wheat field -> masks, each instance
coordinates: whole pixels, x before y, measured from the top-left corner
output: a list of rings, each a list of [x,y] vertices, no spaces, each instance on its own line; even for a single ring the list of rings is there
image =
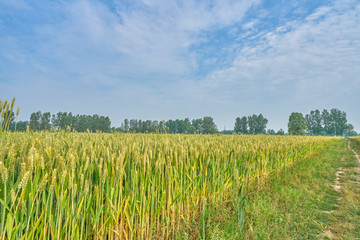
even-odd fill
[[[6,132],[1,135],[0,164],[1,181],[0,186],[0,233],[1,239],[163,239],[172,238],[177,227],[186,224],[199,215],[207,208],[234,199],[238,202],[239,212],[241,213],[242,197],[249,188],[264,181],[269,174],[273,174],[297,160],[302,159],[330,143],[332,138],[320,137],[215,135],[132,134],[79,133],[60,131],[58,132]]]

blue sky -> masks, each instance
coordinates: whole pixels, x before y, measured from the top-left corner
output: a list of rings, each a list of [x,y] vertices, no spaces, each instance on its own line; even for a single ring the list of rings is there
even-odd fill
[[[145,0],[97,1],[93,0],[51,1],[0,0],[0,99],[16,98],[17,105],[21,107],[21,119],[28,119],[31,113],[38,110],[52,112],[65,111],[82,114],[99,114],[109,116],[114,126],[119,126],[124,118],[153,119],[199,118],[205,116],[212,116],[220,130],[233,128],[235,117],[261,113],[269,119],[268,128],[287,130],[287,121],[291,112],[307,113],[315,109],[338,108],[347,112],[348,120],[360,132],[360,2],[353,0],[323,1],[253,0],[174,1],[168,0]]]

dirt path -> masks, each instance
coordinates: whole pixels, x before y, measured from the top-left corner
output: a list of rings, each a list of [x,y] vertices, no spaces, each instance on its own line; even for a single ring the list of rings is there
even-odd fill
[[[350,141],[348,141],[348,150],[352,152],[355,156],[357,160],[357,167],[345,167],[345,164],[337,170],[336,175],[335,182],[333,186],[334,190],[339,193],[339,197],[336,204],[337,209],[324,212],[337,219],[337,221],[342,221],[338,217],[343,209],[344,199],[346,202],[347,197],[345,193],[349,191],[348,186],[349,188],[348,182],[351,181],[356,184],[360,185],[360,157],[358,153],[353,149],[351,147]],[[325,230],[322,235],[322,239],[344,239],[338,235],[341,231],[338,230],[345,224],[341,222],[337,222],[336,224]],[[358,172],[358,174],[354,175],[354,180],[349,180],[348,177],[354,171]],[[343,162],[350,161],[344,157],[340,160]]]
[[[344,173],[344,169],[343,168],[339,168],[339,169],[336,173],[336,177],[334,186],[333,186],[335,191],[340,192],[340,191],[342,187],[340,182],[340,178],[343,173]],[[343,162],[343,159],[342,160]]]
[[[348,149],[353,152],[356,157],[359,164],[360,164],[360,156],[352,149],[350,145],[350,140],[348,143]]]
[[[357,167],[353,169],[359,173],[356,177],[354,178],[356,178],[356,182],[359,186],[360,184],[360,157],[358,153],[354,150],[351,148],[350,143],[349,141],[348,145],[348,149],[353,152],[356,158],[358,163],[358,167]]]

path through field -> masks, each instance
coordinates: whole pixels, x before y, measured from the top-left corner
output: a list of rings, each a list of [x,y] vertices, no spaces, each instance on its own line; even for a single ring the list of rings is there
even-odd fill
[[[326,229],[322,235],[324,239],[344,239],[344,234],[347,230],[352,228],[356,230],[357,226],[352,226],[353,224],[346,221],[346,217],[344,217],[344,210],[349,210],[348,206],[354,199],[351,195],[359,192],[360,182],[360,157],[358,153],[351,147],[351,143],[352,142],[348,141],[347,149],[353,153],[357,160],[355,164],[350,164],[350,160],[345,157],[341,159],[343,166],[339,168],[336,174],[335,184],[333,186],[334,190],[339,193],[339,197],[336,206],[336,210],[326,212],[333,218],[333,224]],[[348,239],[347,236],[345,239]]]
[[[349,141],[348,145],[348,149],[353,152],[356,158],[358,163],[358,167],[354,168],[354,169],[358,174],[355,179],[356,179],[356,182],[359,186],[360,184],[360,157],[358,153],[354,150],[351,148],[350,143]]]
[[[353,152],[356,157],[359,164],[360,166],[360,156],[351,148],[350,143],[349,141],[348,145],[348,149]]]
[[[329,146],[310,157],[296,163],[277,175],[271,176],[263,188],[250,193],[245,213],[244,239],[350,239],[360,239],[360,142],[360,138],[337,138]]]

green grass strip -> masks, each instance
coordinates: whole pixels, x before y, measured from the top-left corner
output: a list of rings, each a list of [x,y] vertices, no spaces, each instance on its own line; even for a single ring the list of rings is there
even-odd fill
[[[245,220],[244,239],[360,239],[360,228],[355,226],[360,226],[360,216],[359,207],[355,208],[360,205],[359,190],[354,187],[355,183],[349,185],[347,178],[352,168],[356,166],[356,160],[352,152],[347,149],[348,140],[343,139],[337,142],[313,156],[297,163],[292,167],[283,171],[281,174],[271,177],[262,188],[252,192],[249,197],[248,204],[245,211]],[[340,191],[335,191],[334,186],[336,182],[336,172],[341,171],[338,181],[341,187]],[[351,200],[347,199],[346,195],[351,196]]]
[[[285,169],[279,173],[268,178],[265,184],[254,189],[248,194],[245,206],[245,220],[244,229],[241,229],[235,204],[231,203],[208,210],[206,228],[207,234],[206,239],[360,239],[360,213],[359,182],[354,181],[360,177],[355,170],[359,166],[353,153],[348,150],[348,138],[337,141],[310,157],[296,162],[293,166]],[[343,172],[337,182],[341,187],[340,192],[333,189],[336,182],[336,174],[339,170]],[[356,151],[360,153],[360,143],[352,139],[351,144]],[[192,226],[196,229],[201,226]]]

